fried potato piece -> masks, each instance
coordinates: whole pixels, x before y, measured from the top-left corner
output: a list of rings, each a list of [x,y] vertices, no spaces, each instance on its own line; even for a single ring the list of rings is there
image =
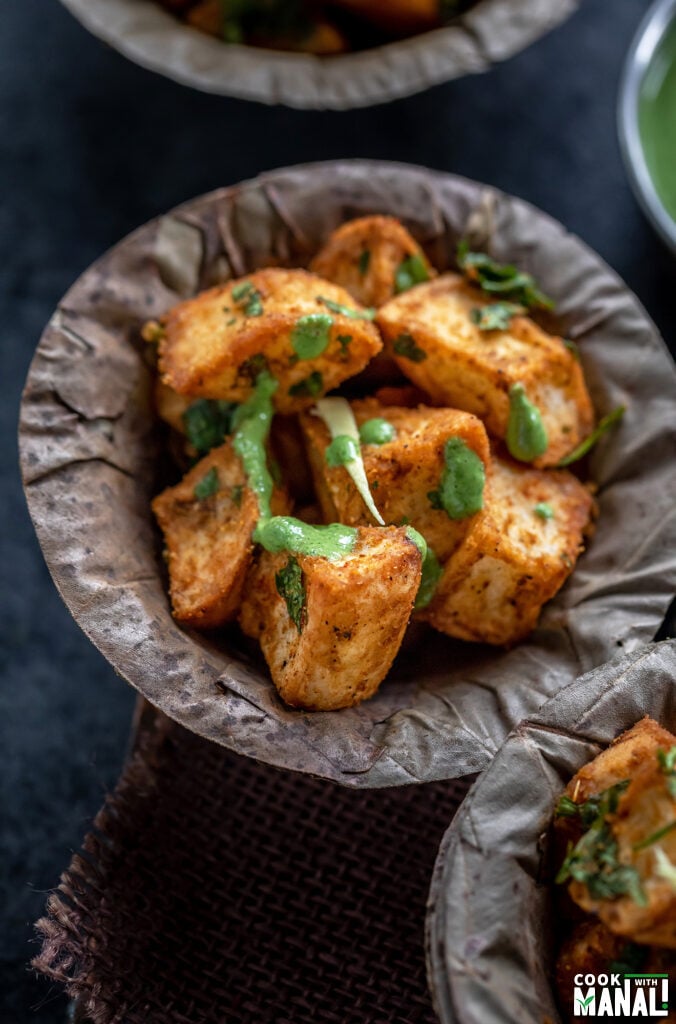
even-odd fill
[[[253,554],[251,535],[259,516],[256,496],[246,485],[246,478],[239,459],[229,441],[207,454],[176,486],[168,488],[153,500],[152,507],[165,539],[173,616],[181,623],[198,628],[213,628],[235,618],[239,607],[245,576]],[[273,496],[273,512],[281,515],[288,511],[288,502],[283,493],[277,490]],[[194,490],[211,482],[217,490],[200,500]]]
[[[396,429],[396,438],[382,445],[370,444],[361,445],[365,470],[376,505],[387,523],[411,525],[422,534],[442,562],[455,550],[470,529],[476,515],[457,520],[451,519],[445,511],[433,508],[428,494],[438,489],[444,465],[444,445],[449,438],[458,437],[488,465],[490,457],[488,439],[482,422],[470,414],[451,409],[418,408],[414,410],[380,405],[374,398],[351,402],[358,426],[373,418],[384,418]],[[337,521],[350,525],[373,525],[373,520],[346,469],[326,465],[325,451],[331,439],[326,423],[311,413],[306,413],[300,418],[315,483],[315,490],[327,522]]]
[[[368,216],[347,222],[334,231],[310,265],[312,271],[344,288],[359,302],[366,306],[381,306],[397,293],[396,281],[397,271],[408,257],[417,257],[428,278],[436,275],[420,246],[397,219],[384,216]]]
[[[227,399],[240,403],[250,396],[257,373],[266,366],[280,383],[274,401],[279,412],[296,412],[362,369],[383,346],[378,331],[371,322],[328,309],[322,298],[354,311],[358,306],[345,290],[303,270],[270,268],[255,272],[242,280],[215,287],[173,307],[162,320],[166,330],[159,343],[159,364],[163,383],[182,395]],[[321,350],[322,338],[306,348],[317,353],[307,358],[295,350],[291,339],[297,337],[299,321],[311,315],[324,318],[316,326],[323,327],[329,343]]]
[[[384,305],[379,311],[376,319],[391,352],[403,373],[430,395],[434,402],[464,409],[479,416],[491,434],[501,439],[506,436],[510,410],[509,392],[512,385],[521,382],[529,399],[539,410],[547,432],[548,448],[532,463],[538,468],[555,465],[590,433],[594,423],[593,410],[580,365],[561,339],[547,334],[527,316],[514,316],[507,331],[481,331],[471,318],[472,311],[491,304],[484,294],[457,274],[446,274],[432,282],[418,285]]]
[[[440,631],[461,639],[499,645],[511,645],[522,639],[535,628],[543,604],[554,596],[570,574],[583,547],[583,534],[589,523],[593,504],[589,491],[568,471],[537,471],[497,457],[493,459],[485,494],[484,509],[477,517],[462,544],[446,563],[433,600],[420,616]],[[534,509],[544,504],[552,510],[554,516],[544,520]]]
[[[560,1005],[570,1020],[578,1020],[573,1011],[574,978],[578,974],[591,974],[622,973],[622,969],[645,973],[664,973],[675,966],[673,956],[668,951],[649,946],[635,946],[608,930],[604,924],[593,919],[587,919],[577,925],[562,944],[556,961],[555,980]],[[676,1012],[672,1012],[664,1021],[676,1021]]]
[[[354,551],[337,561],[316,557],[262,552],[247,580],[239,622],[245,634],[259,639],[274,682],[283,700],[292,706],[324,711],[353,706],[372,696],[389,670],[403,638],[421,578],[421,554],[402,528],[360,528]],[[290,616],[285,599],[279,593],[276,578],[294,559],[302,572],[304,599],[300,631]]]
[[[385,31],[394,34],[416,33],[433,29],[441,24],[439,0],[333,0],[334,3],[368,20]]]
[[[183,416],[185,412],[191,404],[193,399],[177,393],[158,378],[155,384],[155,408],[159,417],[178,433],[185,434],[185,427]]]
[[[582,803],[622,781],[633,778],[642,764],[654,760],[658,749],[668,749],[676,743],[676,738],[650,717],[646,716],[630,729],[624,732],[590,762],[582,767],[570,781],[563,794],[576,803]],[[565,827],[566,823],[575,819],[559,818],[554,825],[557,829]]]
[[[327,56],[345,53],[349,48],[348,41],[344,34],[333,24],[325,20],[313,20],[307,27],[307,31],[299,35],[292,35],[260,36],[254,33],[250,40],[251,45],[258,46],[269,49],[312,54],[319,56]]]
[[[623,736],[619,749],[612,747],[604,753],[615,755],[611,763],[627,772],[615,781],[631,778],[629,786],[620,798],[616,813],[607,817],[618,845],[617,857],[619,864],[632,866],[638,874],[646,901],[645,907],[629,895],[621,895],[612,900],[594,898],[585,884],[576,880],[570,882],[569,891],[572,899],[587,912],[596,914],[612,932],[637,942],[676,949],[676,886],[660,872],[661,858],[666,858],[676,869],[676,798],[670,791],[667,775],[657,756],[658,748],[666,752],[676,745],[676,737],[649,720],[644,719],[636,728]],[[640,752],[638,767],[635,759]],[[575,802],[580,802],[579,790]]]

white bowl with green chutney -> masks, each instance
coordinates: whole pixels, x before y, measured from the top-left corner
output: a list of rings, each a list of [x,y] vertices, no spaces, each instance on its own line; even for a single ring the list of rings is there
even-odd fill
[[[648,218],[670,248],[676,253],[676,0],[658,0],[649,9],[640,25],[627,57],[621,85],[618,113],[619,134],[624,157],[635,193]]]

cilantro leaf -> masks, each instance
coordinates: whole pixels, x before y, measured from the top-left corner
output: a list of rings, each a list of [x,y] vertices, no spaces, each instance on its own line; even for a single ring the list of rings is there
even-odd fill
[[[322,374],[318,371],[313,371],[309,376],[291,386],[288,390],[289,395],[295,397],[318,397],[322,392],[324,387]]]
[[[470,318],[480,331],[508,330],[513,316],[525,313],[524,306],[509,302],[499,302],[472,309],[470,313]]]
[[[577,461],[586,455],[597,442],[608,430],[622,419],[626,406],[618,406],[602,419],[598,424],[594,431],[570,453],[557,463],[557,468],[565,467]]]
[[[394,284],[395,288],[395,293],[398,294],[408,290],[415,285],[429,280],[429,273],[424,258],[420,252],[412,254],[404,259],[399,265],[396,271]]]
[[[300,635],[307,619],[306,596],[302,570],[296,558],[291,555],[285,567],[275,574],[275,582],[277,591],[286,603],[288,614],[295,625]]]
[[[499,263],[484,253],[470,251],[468,243],[464,241],[458,246],[457,257],[458,265],[468,279],[487,293],[504,295],[526,307],[537,307],[549,310],[554,309],[554,302],[541,291],[532,275],[522,271],[511,265]]]
[[[343,315],[351,319],[366,320],[374,320],[377,311],[374,308],[356,309],[348,307],[322,296],[317,296],[317,301],[321,303],[325,306],[332,312]]]
[[[396,354],[415,362],[421,362],[427,358],[427,353],[421,348],[417,344],[410,333],[403,332],[393,341],[393,349]]]
[[[195,486],[194,491],[194,495],[197,500],[202,501],[214,495],[219,489],[219,481],[217,469],[214,465]]]
[[[200,455],[206,454],[213,448],[221,444],[232,431],[232,416],[237,407],[236,403],[221,400],[205,399],[198,399],[185,410],[182,417],[188,441]]]

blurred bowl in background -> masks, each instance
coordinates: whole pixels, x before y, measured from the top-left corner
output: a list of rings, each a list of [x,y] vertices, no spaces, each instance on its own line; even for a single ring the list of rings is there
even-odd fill
[[[363,51],[323,57],[228,44],[184,24],[153,0],[61,0],[65,7],[91,32],[137,64],[201,91],[305,109],[349,109],[385,102],[467,74],[481,72],[527,47],[575,11],[581,0],[479,0],[446,27]]]
[[[618,109],[618,129],[623,156],[636,197],[653,226],[670,248],[676,253],[676,0],[656,0],[642,20],[627,57],[621,82]]]

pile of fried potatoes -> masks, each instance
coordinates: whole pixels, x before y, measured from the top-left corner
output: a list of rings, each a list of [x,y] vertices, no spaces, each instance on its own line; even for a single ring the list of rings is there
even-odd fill
[[[467,6],[466,0],[159,0],[162,6],[180,17],[192,27],[230,43],[244,43],[269,49],[285,50],[324,56],[339,54],[384,40],[421,33],[441,26]]]
[[[515,644],[534,630],[543,604],[552,598],[572,572],[595,511],[591,489],[561,465],[576,458],[595,438],[593,410],[575,348],[537,326],[527,309],[551,305],[529,275],[463,249],[459,255],[460,273],[438,274],[409,232],[394,218],[371,216],[345,223],[332,234],[307,270],[269,267],[211,289],[171,308],[159,321],[146,324],[142,336],[158,346],[157,412],[171,426],[171,449],[188,474],[153,500],[153,509],[164,535],[173,616],[185,626],[209,630],[236,619],[245,633],[258,639],[281,698],[294,707],[328,710],[353,705],[372,695],[388,672],[412,615],[453,638],[501,646]],[[337,558],[262,549],[251,537],[261,514],[259,499],[233,444],[231,414],[254,395],[262,372],[278,382],[266,454],[275,480],[270,515],[295,517],[309,524],[343,524],[357,529],[354,549]],[[373,500],[386,526],[379,525],[347,467],[328,457],[332,433],[315,406],[320,397],[340,387],[356,427],[385,422],[384,436],[361,441],[360,456]],[[481,482],[470,507],[453,504],[458,452]],[[321,346],[298,347],[298,324],[320,325],[325,334]],[[296,573],[295,611],[282,584],[292,562]],[[409,529],[423,536],[434,564],[429,577],[429,560]]]
[[[676,737],[647,716],[573,776],[558,805],[555,823],[557,865],[562,864],[556,881],[567,884],[568,900],[561,906],[557,931],[565,933],[556,964],[556,980],[562,1006],[569,1006],[576,975],[585,974],[662,972],[676,964]]]

